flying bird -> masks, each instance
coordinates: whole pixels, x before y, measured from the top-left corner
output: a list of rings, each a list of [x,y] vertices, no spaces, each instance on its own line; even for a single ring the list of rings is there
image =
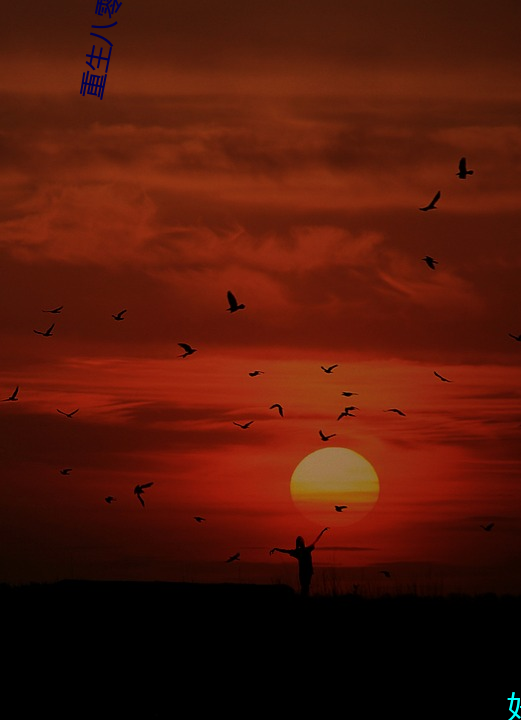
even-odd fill
[[[436,260],[435,260],[430,256],[426,255],[422,260],[425,261],[429,268],[430,268],[435,271],[435,265],[440,263]]]
[[[472,170],[468,170],[466,164],[466,158],[462,157],[459,162],[458,170],[459,171],[455,174],[462,179],[466,179],[467,175],[472,175],[474,171]]]
[[[334,365],[327,367],[321,366],[321,369],[326,373],[331,374],[334,369],[338,367],[338,364],[334,364]]]
[[[227,294],[227,298],[230,306],[226,310],[232,313],[245,308],[244,303],[238,304],[236,298],[232,292],[228,290]]]
[[[494,523],[490,523],[486,525],[480,525],[481,528],[486,531],[489,532],[493,529],[494,525]]]
[[[230,563],[232,562],[240,559],[240,552],[238,552],[233,555],[229,557],[226,561],[226,563]]]
[[[348,506],[344,505],[335,505],[335,508],[336,512],[342,512],[345,508],[346,510]]]
[[[194,521],[195,519],[197,523],[201,523],[206,520],[206,518],[199,516],[194,516]]]
[[[386,578],[390,578],[391,577],[391,573],[390,572],[386,570],[383,570],[379,572],[384,575]]]
[[[434,197],[430,202],[429,204],[423,207],[418,208],[423,211],[427,211],[432,209],[436,209],[436,204],[440,198],[441,196],[441,191],[438,191]]]
[[[358,395],[358,393],[354,392],[342,392],[341,394],[346,397],[350,397],[356,395]]]
[[[136,485],[133,492],[137,497],[142,506],[144,507],[145,505],[142,495],[143,494],[145,489],[150,487],[155,483],[151,482],[148,482],[148,483]]]
[[[61,469],[60,472],[63,475],[69,475],[72,470],[72,468],[63,468],[65,469]]]
[[[516,340],[516,341],[521,342],[521,334],[517,335],[517,336],[511,333],[509,333],[509,336]]]
[[[186,343],[178,343],[178,344],[185,352],[179,355],[178,357],[182,357],[183,358],[196,352],[198,350],[193,348],[188,344]]]
[[[51,336],[53,334],[52,332],[54,328],[55,324],[53,323],[46,331],[42,331],[34,330],[35,333],[47,337]]]
[[[283,407],[278,403],[274,403],[276,404],[271,405],[269,409],[277,409],[279,413],[280,416],[283,417]]]
[[[42,312],[45,312],[55,314],[59,314],[63,308],[63,306],[60,306],[53,309],[46,310],[42,310]]]
[[[264,374],[264,372],[259,370],[257,370],[247,373],[252,377],[259,376],[257,375]]]
[[[336,433],[331,434],[329,435],[325,435],[322,430],[319,430],[319,434],[322,440],[323,441],[325,442],[336,435]]]
[[[8,397],[3,400],[6,401],[17,401],[18,399],[17,394],[18,396],[19,386],[16,386],[16,387],[12,394]]]
[[[127,311],[128,310],[124,309],[115,314],[113,314],[112,317],[117,321],[121,321],[125,319],[123,316]]]
[[[109,504],[117,500],[116,499],[114,496],[108,495],[110,496],[105,497],[105,502],[107,502]]]
[[[69,418],[72,418],[79,410],[79,408],[75,410],[68,413],[63,411],[59,409],[57,409],[57,412],[64,415]]]
[[[388,412],[393,412],[401,416],[405,416],[405,413],[400,410],[396,408],[391,408],[383,411]]]
[[[234,424],[243,429],[245,429],[249,428],[254,421],[252,420],[253,421],[249,421],[243,424],[239,423],[234,421],[233,425]]]
[[[350,411],[355,409],[359,409],[358,407],[354,406],[344,407],[344,411],[341,412],[337,419],[338,420],[339,420],[343,417],[348,416],[356,417],[357,416],[350,412]]]
[[[434,375],[440,379],[441,381],[446,382],[452,382],[452,381],[444,377],[440,374],[438,372],[434,371]]]

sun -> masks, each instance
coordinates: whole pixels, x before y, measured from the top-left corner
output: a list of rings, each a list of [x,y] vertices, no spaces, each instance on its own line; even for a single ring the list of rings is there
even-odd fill
[[[291,478],[290,489],[292,500],[301,514],[318,525],[327,526],[348,526],[364,518],[373,508],[379,498],[379,479],[373,466],[361,455],[350,449],[334,447],[317,450],[306,456],[296,467]]]

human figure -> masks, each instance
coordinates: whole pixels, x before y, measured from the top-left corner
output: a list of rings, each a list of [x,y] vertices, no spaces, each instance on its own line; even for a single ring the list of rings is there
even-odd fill
[[[294,549],[287,549],[275,547],[270,550],[270,556],[276,551],[282,553],[287,554],[298,560],[298,569],[300,589],[300,593],[302,597],[308,597],[311,582],[314,572],[312,558],[312,553],[317,543],[325,531],[330,528],[326,527],[321,531],[312,544],[306,546],[303,537],[299,535],[296,539],[296,545]]]

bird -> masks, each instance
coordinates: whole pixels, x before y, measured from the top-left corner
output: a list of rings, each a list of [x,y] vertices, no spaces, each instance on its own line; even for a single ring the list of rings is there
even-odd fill
[[[42,331],[34,330],[35,333],[47,337],[51,336],[55,325],[55,323],[53,323],[46,331]]]
[[[110,496],[105,497],[105,502],[107,502],[109,504],[117,500],[116,499],[114,496],[108,495]]]
[[[136,485],[133,492],[137,497],[142,506],[144,507],[145,505],[142,495],[144,493],[144,489],[151,487],[154,483],[152,482],[147,482],[149,483],[140,484]]]
[[[249,376],[253,377],[257,376],[261,374],[264,374],[264,371],[256,370],[249,372]]]
[[[494,526],[494,523],[490,523],[486,525],[480,525],[481,528],[485,531],[490,532]]]
[[[72,470],[72,468],[64,468],[60,470],[60,473],[63,475],[69,475]]]
[[[230,563],[232,562],[240,559],[240,552],[238,552],[233,555],[229,557],[226,561],[226,563]]]
[[[438,372],[434,371],[434,375],[440,379],[441,381],[446,382],[452,382],[452,381],[444,377],[440,374]]]
[[[178,344],[185,352],[179,355],[178,357],[182,357],[183,358],[196,352],[197,349],[192,348],[189,344],[185,343],[178,343]]]
[[[335,505],[335,508],[336,512],[342,512],[345,508],[346,510],[348,506],[344,505]]]
[[[429,268],[430,268],[435,271],[435,265],[440,263],[436,260],[435,260],[430,256],[426,255],[422,260],[425,261]]]
[[[357,417],[352,413],[350,411],[355,409],[359,409],[358,407],[354,406],[344,407],[344,411],[341,412],[337,419],[338,420],[345,416],[348,416]]]
[[[436,203],[437,203],[441,196],[441,191],[438,191],[428,205],[418,208],[422,211],[427,211],[432,209],[436,209]]]
[[[115,314],[113,314],[112,317],[117,321],[121,321],[125,319],[123,316],[127,311],[128,310],[124,309]]]
[[[405,416],[405,413],[400,410],[396,408],[391,408],[383,411],[388,412],[393,412],[399,415],[404,416]]]
[[[201,523],[206,520],[206,518],[199,516],[194,516],[194,520],[199,523]]]
[[[246,429],[250,427],[250,426],[254,421],[252,420],[242,424],[234,421],[233,425],[234,424],[243,429]]]
[[[323,441],[325,442],[336,435],[336,433],[331,434],[329,435],[325,435],[322,430],[319,430],[319,434],[322,440]]]
[[[521,342],[521,334],[517,335],[517,336],[511,333],[509,333],[509,336],[516,340],[516,341]]]
[[[356,395],[358,395],[358,393],[354,392],[342,392],[341,394],[346,397],[350,397]]]
[[[327,367],[321,366],[321,368],[325,373],[330,374],[331,374],[334,369],[338,367],[338,364],[334,364],[334,365]]]
[[[384,575],[386,578],[390,578],[391,577],[391,573],[390,572],[386,570],[383,570],[379,572]]]
[[[46,310],[42,310],[42,312],[50,313],[55,314],[59,314],[63,308],[63,306],[60,306],[53,309]]]
[[[13,392],[10,396],[4,399],[4,401],[17,401],[18,399],[17,395],[18,395],[19,390],[19,386],[16,386],[16,387]]]
[[[466,179],[467,175],[471,175],[475,172],[472,170],[468,170],[466,164],[466,158],[462,157],[459,162],[458,170],[459,171],[455,174],[462,179]]]
[[[57,412],[64,415],[69,418],[72,418],[79,410],[79,408],[75,410],[68,413],[63,411],[59,409],[57,409]]]
[[[229,303],[229,307],[227,309],[231,314],[246,307],[243,303],[239,304],[238,303],[234,295],[231,291],[227,291],[227,298]]]
[[[279,413],[280,416],[283,417],[283,407],[278,403],[273,403],[275,404],[271,405],[269,409],[277,409]]]

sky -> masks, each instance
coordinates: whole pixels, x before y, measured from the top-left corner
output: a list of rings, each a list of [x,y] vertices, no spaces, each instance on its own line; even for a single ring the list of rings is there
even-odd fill
[[[123,2],[111,17],[96,15],[96,0],[56,3],[11,4],[1,27],[0,299],[0,457],[3,485],[0,513],[0,583],[48,582],[63,579],[286,583],[297,587],[296,561],[269,548],[293,547],[298,534],[310,543],[323,528],[323,518],[303,514],[290,486],[294,470],[310,453],[332,447],[349,449],[365,458],[378,476],[379,496],[371,510],[353,523],[349,510],[334,511],[314,554],[314,592],[350,591],[354,585],[368,593],[409,591],[521,593],[521,295],[520,275],[521,109],[520,5],[518,0],[448,2],[310,0]],[[103,95],[81,91],[86,71],[106,77]],[[463,180],[456,174],[462,156],[473,173]],[[229,313],[228,290],[246,307]],[[440,191],[436,209],[419,211]],[[183,358],[180,343],[188,343],[197,351]],[[139,500],[134,487],[148,486]],[[351,415],[336,419],[351,404]]]

